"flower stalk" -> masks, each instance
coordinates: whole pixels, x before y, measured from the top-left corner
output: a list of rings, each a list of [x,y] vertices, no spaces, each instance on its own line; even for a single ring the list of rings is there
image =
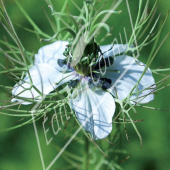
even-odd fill
[[[84,139],[85,137],[85,144],[84,157],[83,166],[82,170],[88,170],[89,168],[89,160],[90,162],[89,157],[90,159],[89,152],[90,144],[89,140],[85,135]]]

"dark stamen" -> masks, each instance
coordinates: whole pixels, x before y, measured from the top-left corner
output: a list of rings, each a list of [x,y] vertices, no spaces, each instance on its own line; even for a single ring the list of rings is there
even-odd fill
[[[109,89],[112,85],[111,86],[112,82],[111,79],[105,78],[101,78],[102,84],[102,89],[104,90]]]
[[[78,84],[80,81],[81,80],[78,79],[70,81],[68,85],[70,89],[73,88],[75,88]]]
[[[58,63],[60,67],[62,67],[66,64],[66,60],[62,59],[58,59]]]

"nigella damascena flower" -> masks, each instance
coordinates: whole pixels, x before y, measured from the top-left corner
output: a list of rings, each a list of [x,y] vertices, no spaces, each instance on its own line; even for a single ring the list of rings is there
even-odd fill
[[[93,64],[93,70],[89,71],[91,68],[86,68],[82,65],[73,68],[70,63],[66,62],[66,58],[63,53],[68,46],[68,42],[62,41],[58,41],[52,44],[48,45],[41,48],[35,58],[35,65],[29,69],[30,74],[33,84],[42,94],[47,95],[61,85],[66,84],[71,91],[70,100],[70,107],[74,110],[77,117],[82,126],[86,131],[91,133],[93,140],[102,139],[108,136],[112,130],[112,119],[115,112],[115,98],[122,100],[126,99],[138,81],[146,67],[143,63],[132,57],[123,54],[127,48],[127,45],[113,45],[100,46],[99,51],[103,54],[103,59],[97,59],[97,64]],[[146,103],[154,99],[152,91],[155,86],[155,81],[149,68],[148,68],[137,86],[131,95],[130,100],[133,105],[135,102]],[[12,102],[18,101],[25,105],[31,103],[24,101],[24,98],[29,98],[36,101],[40,100],[40,95],[35,88],[30,87],[30,79],[27,74],[23,81],[15,85],[15,86],[12,92],[13,96]],[[106,72],[104,73],[103,65],[106,65]],[[84,73],[83,69],[86,69],[88,73]]]

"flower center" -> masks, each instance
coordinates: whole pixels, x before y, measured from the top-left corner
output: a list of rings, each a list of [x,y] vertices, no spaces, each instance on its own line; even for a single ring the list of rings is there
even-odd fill
[[[79,40],[75,46],[73,44],[73,40],[71,39],[69,39],[69,43],[63,54],[66,56],[67,64],[68,62],[73,69],[79,74],[85,76],[90,76],[90,71],[94,69],[94,66],[97,62],[99,55],[98,57],[99,50],[100,52],[100,48],[94,41],[94,39],[92,39],[89,43],[87,40],[85,35],[83,35]]]

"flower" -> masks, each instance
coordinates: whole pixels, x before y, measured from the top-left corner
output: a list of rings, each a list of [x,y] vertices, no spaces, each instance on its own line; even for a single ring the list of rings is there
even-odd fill
[[[113,46],[112,45],[100,46],[100,49],[103,54],[103,59],[98,59],[93,71],[91,72],[91,76],[78,71],[73,67],[65,62],[66,58],[63,54],[68,43],[65,41],[56,41],[56,42],[41,48],[35,56],[35,65],[30,68],[29,71],[33,84],[36,88],[31,87],[31,83],[28,73],[23,81],[15,85],[12,92],[13,96],[12,102],[18,101],[26,105],[32,103],[30,102],[24,101],[24,98],[29,98],[37,101],[41,99],[40,93],[46,95],[48,94],[61,85],[67,83],[67,85],[72,91],[70,98],[70,107],[74,110],[77,117],[83,128],[88,132],[90,132],[93,140],[102,139],[108,136],[112,130],[112,119],[115,112],[115,98],[122,100],[126,99],[138,81],[146,67],[143,63],[125,54],[119,55],[127,50],[127,45],[118,44]],[[150,69],[148,68],[130,97],[131,103],[134,104],[135,102],[146,103],[154,99],[154,96],[150,87],[155,88],[155,82]],[[99,65],[103,66],[103,62],[107,66],[105,75],[103,72],[103,67],[99,68]],[[114,61],[109,57],[114,57]]]

